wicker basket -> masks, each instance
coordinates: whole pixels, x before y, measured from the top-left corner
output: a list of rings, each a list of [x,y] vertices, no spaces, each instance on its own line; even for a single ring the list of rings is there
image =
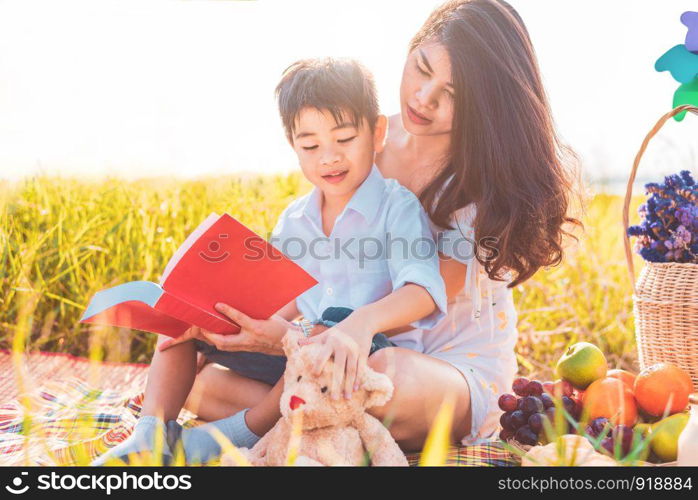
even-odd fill
[[[628,267],[634,291],[633,296],[636,338],[641,369],[659,362],[670,362],[688,371],[693,381],[694,389],[698,391],[698,264],[686,263],[646,263],[636,283],[630,242],[627,232],[629,224],[629,210],[634,182],[640,161],[650,141],[668,120],[683,110],[698,115],[698,107],[683,104],[663,116],[648,134],[636,156],[628,183],[625,197],[623,215],[625,250]]]

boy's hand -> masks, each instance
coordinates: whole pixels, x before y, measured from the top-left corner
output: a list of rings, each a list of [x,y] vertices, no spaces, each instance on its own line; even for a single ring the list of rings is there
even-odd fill
[[[283,350],[281,346],[281,340],[288,329],[293,327],[291,323],[276,315],[266,320],[259,320],[253,319],[241,312],[225,304],[219,303],[215,308],[232,320],[242,328],[238,334],[228,335],[222,335],[207,331],[194,326],[189,329],[182,335],[175,339],[170,339],[160,344],[157,348],[162,351],[184,342],[194,339],[198,339],[208,343],[223,351],[240,351],[257,352],[275,355],[283,355]]]
[[[201,340],[205,342],[207,341],[203,334],[204,330],[196,326],[192,326],[181,335],[178,337],[173,339],[171,338],[158,343],[157,348],[160,352],[190,340],[196,339]]]
[[[369,354],[374,333],[371,325],[367,318],[357,309],[343,321],[319,334],[299,340],[299,344],[304,345],[315,343],[323,346],[319,353],[313,368],[313,375],[319,376],[330,357],[334,357],[334,368],[330,390],[331,397],[336,400],[343,394],[345,398],[350,399],[353,391],[358,390],[360,377],[366,365]]]

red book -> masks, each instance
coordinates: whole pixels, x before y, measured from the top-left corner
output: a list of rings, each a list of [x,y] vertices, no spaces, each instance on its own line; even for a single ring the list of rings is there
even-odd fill
[[[240,327],[213,308],[217,302],[225,303],[255,319],[265,319],[317,283],[312,276],[262,238],[227,214],[211,214],[182,244],[168,263],[158,284],[145,281],[134,281],[103,290],[93,296],[80,322],[130,328],[177,337],[193,325],[220,334],[232,334],[240,332]]]

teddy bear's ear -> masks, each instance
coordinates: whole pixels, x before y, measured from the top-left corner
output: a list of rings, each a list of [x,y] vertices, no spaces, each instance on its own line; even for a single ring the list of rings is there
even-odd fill
[[[366,408],[377,406],[381,406],[385,404],[391,399],[393,392],[393,386],[392,382],[388,376],[382,373],[377,372],[368,367],[365,366],[363,380],[363,387],[368,393],[368,397],[365,404]]]
[[[282,346],[287,358],[290,357],[301,347],[298,344],[298,340],[303,336],[299,331],[289,328],[283,338],[282,342]]]

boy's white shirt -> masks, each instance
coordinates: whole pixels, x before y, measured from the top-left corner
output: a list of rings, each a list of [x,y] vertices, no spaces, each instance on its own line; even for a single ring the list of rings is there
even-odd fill
[[[321,191],[316,187],[308,194],[292,202],[281,215],[271,235],[270,242],[283,253],[302,267],[318,281],[317,285],[303,293],[297,300],[298,311],[310,321],[317,321],[327,307],[336,306],[355,308],[377,301],[407,283],[414,283],[423,287],[429,292],[438,307],[431,315],[410,324],[416,328],[432,329],[446,314],[447,301],[444,283],[439,271],[439,259],[427,216],[418,198],[395,180],[384,178],[375,165],[337,218],[329,238],[322,232]],[[390,337],[397,345],[421,351],[421,335],[418,330]]]

